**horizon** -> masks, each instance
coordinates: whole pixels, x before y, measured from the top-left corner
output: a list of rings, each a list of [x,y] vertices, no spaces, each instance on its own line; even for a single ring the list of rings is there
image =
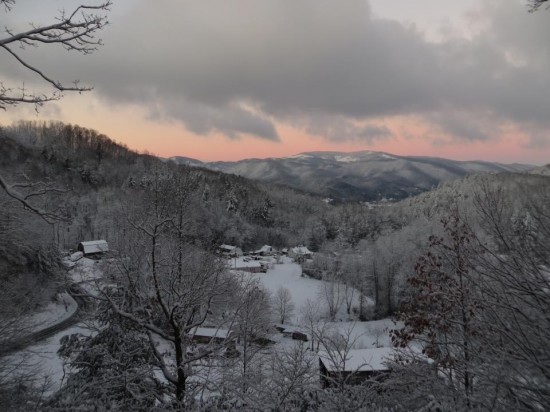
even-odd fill
[[[550,34],[550,10],[528,13],[526,0],[466,0],[462,2],[421,0],[412,5],[406,0],[346,0],[342,2],[301,0],[297,3],[259,2],[252,0],[216,0],[212,3],[167,1],[161,9],[144,0],[116,0],[108,16],[111,23],[101,33],[104,45],[90,56],[68,55],[65,50],[52,48],[20,51],[33,62],[38,61],[45,72],[65,82],[77,78],[95,90],[81,94],[66,94],[63,99],[45,104],[37,114],[32,106],[23,105],[0,112],[0,125],[26,119],[63,121],[98,131],[139,152],[146,151],[162,157],[183,156],[206,161],[234,161],[253,158],[284,157],[311,151],[354,152],[364,150],[385,152],[400,156],[428,156],[455,160],[544,165],[550,161],[550,62],[546,40]],[[54,0],[56,6],[35,0],[22,3],[16,2],[11,12],[4,12],[7,26],[20,27],[22,21],[47,22],[70,0]],[[0,70],[7,84],[40,90],[40,79],[2,58]]]
[[[345,151],[319,150],[315,150],[291,154],[284,156],[249,157],[242,158],[234,160],[213,160],[201,159],[183,155],[176,155],[167,157],[155,155],[160,158],[167,159],[176,158],[180,157],[198,161],[205,163],[230,162],[235,162],[253,160],[280,159],[290,158],[304,154],[317,153],[321,154],[325,153],[344,154],[353,154],[365,152],[380,153],[398,157],[413,158],[437,158],[460,162],[480,162],[497,163],[505,165],[510,165],[539,166],[544,166],[550,163],[550,161],[540,164],[517,162],[495,162],[483,159],[456,159],[448,157],[444,157],[431,155],[401,155],[399,154],[376,150],[370,150]]]

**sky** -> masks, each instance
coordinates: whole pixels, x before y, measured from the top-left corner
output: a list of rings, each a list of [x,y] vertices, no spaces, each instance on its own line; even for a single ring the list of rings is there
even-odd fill
[[[19,120],[57,120],[92,128],[133,149],[163,156],[186,156],[203,160],[229,160],[286,156],[306,151],[342,151],[377,150],[402,155],[428,155],[463,160],[481,160],[545,164],[550,160],[550,9],[528,14],[527,0],[194,0],[113,0],[107,27],[99,34],[105,45],[86,57],[49,45],[19,51],[23,56],[54,78],[67,82],[77,79],[95,88],[91,93],[67,94],[62,100],[44,105],[37,114],[33,106],[17,106],[0,113],[0,125]],[[49,24],[62,8],[69,10],[82,2],[73,0],[19,0],[10,11],[0,10],[1,26],[23,31],[31,23]],[[42,83],[0,49],[0,79],[4,85],[41,91]]]

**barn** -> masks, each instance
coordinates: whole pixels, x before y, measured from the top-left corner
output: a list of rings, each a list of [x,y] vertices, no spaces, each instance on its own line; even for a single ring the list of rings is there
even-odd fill
[[[207,344],[212,343],[218,344],[222,343],[230,337],[230,333],[229,330],[212,327],[197,327],[191,330],[192,340],[197,343]]]
[[[86,256],[104,253],[109,251],[108,243],[104,240],[96,240],[92,241],[84,241],[79,243],[77,249],[81,252]]]
[[[345,361],[342,361],[342,357],[340,353],[320,352],[319,356],[320,380],[323,388],[330,387],[343,380],[347,384],[358,385],[372,379],[379,379],[390,370],[386,362],[393,358],[394,352],[394,348],[378,348],[349,350],[345,357]]]

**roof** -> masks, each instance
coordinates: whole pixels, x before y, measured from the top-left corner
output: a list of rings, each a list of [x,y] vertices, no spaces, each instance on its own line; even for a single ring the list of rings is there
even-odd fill
[[[331,361],[330,355],[326,352],[319,352],[320,359],[323,363],[328,371],[333,372],[351,372],[374,371],[380,371],[389,370],[385,363],[393,358],[394,348],[388,347],[383,348],[360,349],[354,350],[349,350],[346,357],[345,365]],[[338,358],[339,356],[334,357]]]
[[[271,252],[275,249],[273,247],[268,245],[264,245],[258,250],[254,253],[262,253]]]
[[[213,327],[212,328],[202,327],[198,327],[191,330],[191,334],[194,336],[200,336],[214,338],[214,337],[226,339],[229,335],[229,331],[225,329],[221,329]]]
[[[106,252],[109,250],[108,243],[104,240],[95,240],[93,241],[86,241],[80,242],[80,244],[85,255],[86,254]]]
[[[312,254],[312,253],[307,247],[303,246],[299,246],[291,249],[292,252],[296,254],[301,254],[303,255],[308,254]]]
[[[236,246],[226,245],[227,244],[223,244],[218,247],[221,249],[222,249],[226,250],[231,251],[236,249]]]

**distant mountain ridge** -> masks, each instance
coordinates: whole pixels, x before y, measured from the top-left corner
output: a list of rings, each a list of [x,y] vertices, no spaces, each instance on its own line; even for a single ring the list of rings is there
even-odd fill
[[[169,158],[174,162],[203,167],[250,178],[289,186],[315,194],[341,200],[352,200],[375,201],[386,199],[401,199],[427,191],[442,182],[462,177],[472,173],[485,172],[522,172],[530,170],[535,166],[520,164],[505,164],[483,161],[459,161],[436,157],[418,156],[402,156],[381,152],[370,151],[348,152],[318,152],[307,152],[280,158],[248,159],[232,162],[203,162],[184,157]]]

